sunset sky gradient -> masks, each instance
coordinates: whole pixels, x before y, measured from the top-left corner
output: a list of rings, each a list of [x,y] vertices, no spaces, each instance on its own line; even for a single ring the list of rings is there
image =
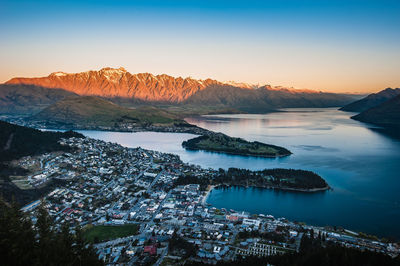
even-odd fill
[[[193,1],[151,1],[17,1],[1,0],[0,8],[0,83],[17,76],[45,76],[54,71],[77,72],[99,69],[106,66],[115,67],[123,66],[131,73],[146,72],[196,78],[212,78],[222,81],[232,80],[242,82],[289,86],[335,92],[374,92],[387,87],[400,87],[400,1],[341,0],[319,1],[286,0],[266,1]]]

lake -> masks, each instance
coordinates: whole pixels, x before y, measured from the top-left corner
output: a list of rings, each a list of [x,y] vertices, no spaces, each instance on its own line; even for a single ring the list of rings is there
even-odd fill
[[[280,112],[265,114],[214,115],[185,119],[189,122],[208,129],[253,141],[255,140],[285,147],[294,153],[290,156],[278,159],[246,157],[199,151],[186,151],[181,146],[181,142],[195,136],[190,134],[161,133],[151,132],[129,133],[90,131],[79,131],[87,136],[117,143],[129,147],[139,147],[177,154],[185,162],[213,168],[224,168],[235,167],[252,169],[277,168],[294,168],[311,170],[321,175],[334,190],[313,194],[278,191],[265,189],[232,187],[228,189],[215,189],[211,192],[207,202],[216,207],[259,213],[269,214],[315,225],[323,225],[342,226],[350,230],[361,231],[382,236],[392,236],[400,239],[400,140],[381,134],[366,124],[349,119],[353,113],[339,111],[333,108],[322,109],[285,109]]]

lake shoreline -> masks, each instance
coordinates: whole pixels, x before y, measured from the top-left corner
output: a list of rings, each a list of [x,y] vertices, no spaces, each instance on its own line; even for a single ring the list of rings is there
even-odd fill
[[[112,132],[103,130],[96,132],[81,132],[86,136],[118,143],[124,146],[145,148],[179,155],[185,163],[195,164],[205,168],[217,169],[221,168],[226,170],[232,167],[255,170],[262,170],[266,168],[300,168],[313,171],[321,175],[332,186],[330,191],[325,190],[313,193],[278,189],[267,189],[259,190],[249,188],[247,194],[233,190],[224,194],[224,198],[218,198],[220,190],[208,194],[207,203],[219,208],[229,208],[258,213],[271,214],[318,225],[334,225],[381,236],[395,236],[400,239],[400,235],[396,221],[399,220],[398,203],[399,197],[395,188],[399,186],[398,171],[399,173],[400,145],[399,139],[380,132],[366,124],[350,119],[351,114],[332,108],[292,108],[282,112],[265,115],[226,115],[207,117],[188,118],[187,122],[212,131],[225,133],[237,137],[280,145],[290,148],[294,155],[285,157],[281,159],[239,156],[203,151],[196,152],[183,149],[181,143],[193,136],[164,132],[154,133],[141,131],[132,133],[122,130]],[[371,197],[377,201],[370,201]],[[238,198],[248,196],[246,199]]]
[[[249,185],[251,186],[237,185],[233,185],[219,184],[221,185],[216,185],[212,187],[216,189],[235,187],[250,188],[252,188],[267,189],[287,191],[294,192],[315,193],[313,192],[323,192],[329,190],[333,190],[328,184],[327,186],[320,188],[313,188],[309,189],[297,188],[284,187],[276,186],[255,186]]]
[[[213,153],[223,154],[239,156],[247,157],[270,158],[283,158],[291,155],[293,153],[288,154],[272,155],[258,155],[242,153],[231,152],[219,151],[203,149],[199,149],[184,147],[186,150],[193,151],[203,151]]]
[[[130,126],[123,127],[117,126],[113,127],[105,126],[72,125],[58,124],[45,124],[37,122],[28,122],[23,124],[17,123],[22,121],[10,121],[10,122],[42,130],[52,130],[77,131],[81,130],[110,132],[129,133],[147,132],[170,133],[177,133],[192,134],[198,136],[207,136],[207,137],[224,135],[233,141],[234,138],[219,132],[212,131],[189,123],[166,125],[162,126],[158,125],[145,125],[132,127]],[[185,141],[180,144],[187,150],[196,151],[203,151],[215,153],[247,157],[270,158],[283,158],[292,155],[292,152],[282,147],[271,144],[261,143],[260,144],[269,146],[284,150],[284,153],[280,154],[278,153],[273,155],[265,154],[257,154],[229,151],[223,151],[190,147],[185,145]],[[197,139],[195,137],[189,140]],[[244,139],[243,141],[250,143]]]
[[[207,200],[211,192],[215,187],[216,189],[216,186],[212,185],[211,185],[207,187],[205,196],[203,197],[202,201],[202,205],[203,205],[207,204]]]

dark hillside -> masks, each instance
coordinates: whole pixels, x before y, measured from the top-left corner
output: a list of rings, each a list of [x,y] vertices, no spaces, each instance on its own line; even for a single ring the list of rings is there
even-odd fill
[[[0,121],[0,162],[8,161],[19,158],[24,156],[40,154],[53,151],[66,151],[70,148],[61,145],[57,142],[62,138],[77,137],[84,137],[80,134],[72,131],[64,132],[46,132],[26,127],[19,126],[2,121]]]

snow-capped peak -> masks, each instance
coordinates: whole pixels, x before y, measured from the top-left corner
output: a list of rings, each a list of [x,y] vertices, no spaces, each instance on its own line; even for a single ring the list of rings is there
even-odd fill
[[[104,72],[111,74],[115,73],[120,74],[125,73],[127,72],[125,68],[121,67],[119,68],[115,68],[105,67],[107,68],[103,68],[99,71]]]
[[[68,74],[60,71],[59,72],[55,72],[50,74],[50,75],[59,77],[64,76],[66,76]]]
[[[222,82],[225,84],[237,87],[251,89],[256,89],[260,87],[260,85],[258,84],[252,84],[239,82],[233,81],[224,81],[226,82]]]

